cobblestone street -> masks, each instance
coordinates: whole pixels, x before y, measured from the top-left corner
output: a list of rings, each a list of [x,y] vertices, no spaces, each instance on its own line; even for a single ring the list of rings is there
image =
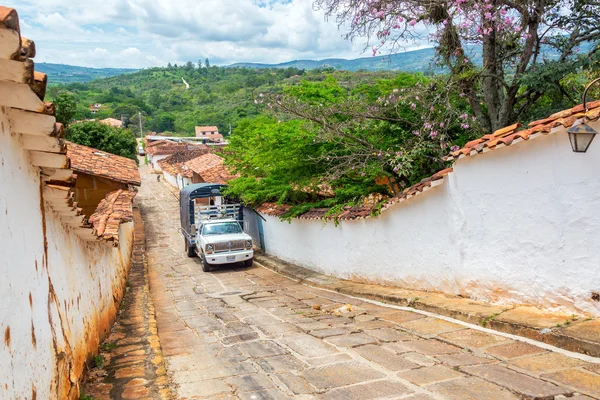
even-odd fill
[[[576,400],[600,398],[600,366],[499,334],[495,335],[446,320],[362,301],[339,294],[302,285],[264,268],[226,268],[203,274],[199,260],[185,257],[183,239],[179,232],[179,208],[176,196],[142,166],[142,184],[137,200],[146,225],[147,255],[151,294],[156,312],[157,328],[168,377],[178,398],[239,399],[405,399],[416,400],[439,399],[554,399],[570,398]]]

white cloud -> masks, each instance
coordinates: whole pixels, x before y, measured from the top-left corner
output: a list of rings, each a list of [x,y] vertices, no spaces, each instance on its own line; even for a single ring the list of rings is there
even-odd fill
[[[208,57],[212,63],[221,65],[244,61],[274,63],[298,59],[319,59],[333,57],[355,58],[369,55],[363,54],[364,42],[351,43],[342,38],[343,33],[333,21],[325,21],[323,13],[313,10],[311,0],[87,0],[8,0],[7,6],[16,8],[23,22],[22,34],[36,42],[38,51],[37,61],[72,64],[97,67],[144,67],[174,63],[194,62]]]

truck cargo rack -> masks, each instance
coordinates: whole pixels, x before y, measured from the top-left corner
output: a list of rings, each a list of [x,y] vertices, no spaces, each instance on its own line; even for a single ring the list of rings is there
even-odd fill
[[[198,223],[214,220],[225,219],[229,219],[238,220],[239,213],[241,208],[241,204],[229,204],[225,205],[197,206],[194,207],[195,222]]]

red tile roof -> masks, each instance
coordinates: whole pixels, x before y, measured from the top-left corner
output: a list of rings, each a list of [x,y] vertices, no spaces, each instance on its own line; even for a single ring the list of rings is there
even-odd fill
[[[184,164],[187,162],[207,154],[209,150],[207,146],[203,146],[197,149],[178,152],[161,160],[157,161],[162,170],[174,176],[180,174],[185,177],[190,178],[193,176],[193,172]]]
[[[218,127],[216,126],[196,126],[195,129],[196,133],[209,132],[218,132]]]
[[[588,110],[587,115],[582,104],[554,114],[547,118],[529,123],[528,129],[519,130],[523,126],[519,123],[503,128],[493,133],[467,143],[464,147],[455,152],[451,153],[451,158],[458,159],[465,156],[469,156],[510,145],[522,141],[526,141],[541,135],[547,135],[555,128],[559,126],[568,128],[574,125],[577,120],[587,117],[590,120],[597,120],[600,116],[600,101],[595,101],[587,104]]]
[[[229,181],[236,178],[237,176],[230,173],[229,169],[224,164],[223,158],[214,154],[210,153],[194,159],[185,163],[185,166],[197,174],[201,176],[204,181],[210,183],[216,183],[225,184]]]
[[[105,118],[107,119],[99,120],[98,122],[109,126],[121,128],[123,125],[122,121],[114,118]]]
[[[107,194],[98,206],[94,214],[87,220],[93,227],[93,234],[106,241],[112,241],[114,246],[118,246],[119,234],[119,228],[122,223],[133,221],[132,206],[132,202],[137,193],[130,191],[119,190]]]
[[[135,161],[130,159],[85,146],[76,144],[71,142],[67,142],[67,155],[71,162],[71,168],[76,172],[97,176],[119,182],[132,185],[141,186],[141,181],[140,174],[137,165]]]

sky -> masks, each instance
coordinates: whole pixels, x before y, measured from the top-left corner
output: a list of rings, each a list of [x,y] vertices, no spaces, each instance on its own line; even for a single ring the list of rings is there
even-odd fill
[[[22,35],[35,41],[37,50],[36,61],[95,67],[143,68],[153,66],[164,66],[168,63],[198,62],[208,57],[212,65],[227,65],[238,62],[253,62],[276,63],[299,59],[350,58],[368,57],[372,55],[369,51],[364,52],[365,42],[361,40],[353,43],[343,38],[344,28],[339,28],[334,20],[327,21],[323,13],[313,9],[312,0],[32,0],[4,0],[4,5],[16,9],[20,17]]]

